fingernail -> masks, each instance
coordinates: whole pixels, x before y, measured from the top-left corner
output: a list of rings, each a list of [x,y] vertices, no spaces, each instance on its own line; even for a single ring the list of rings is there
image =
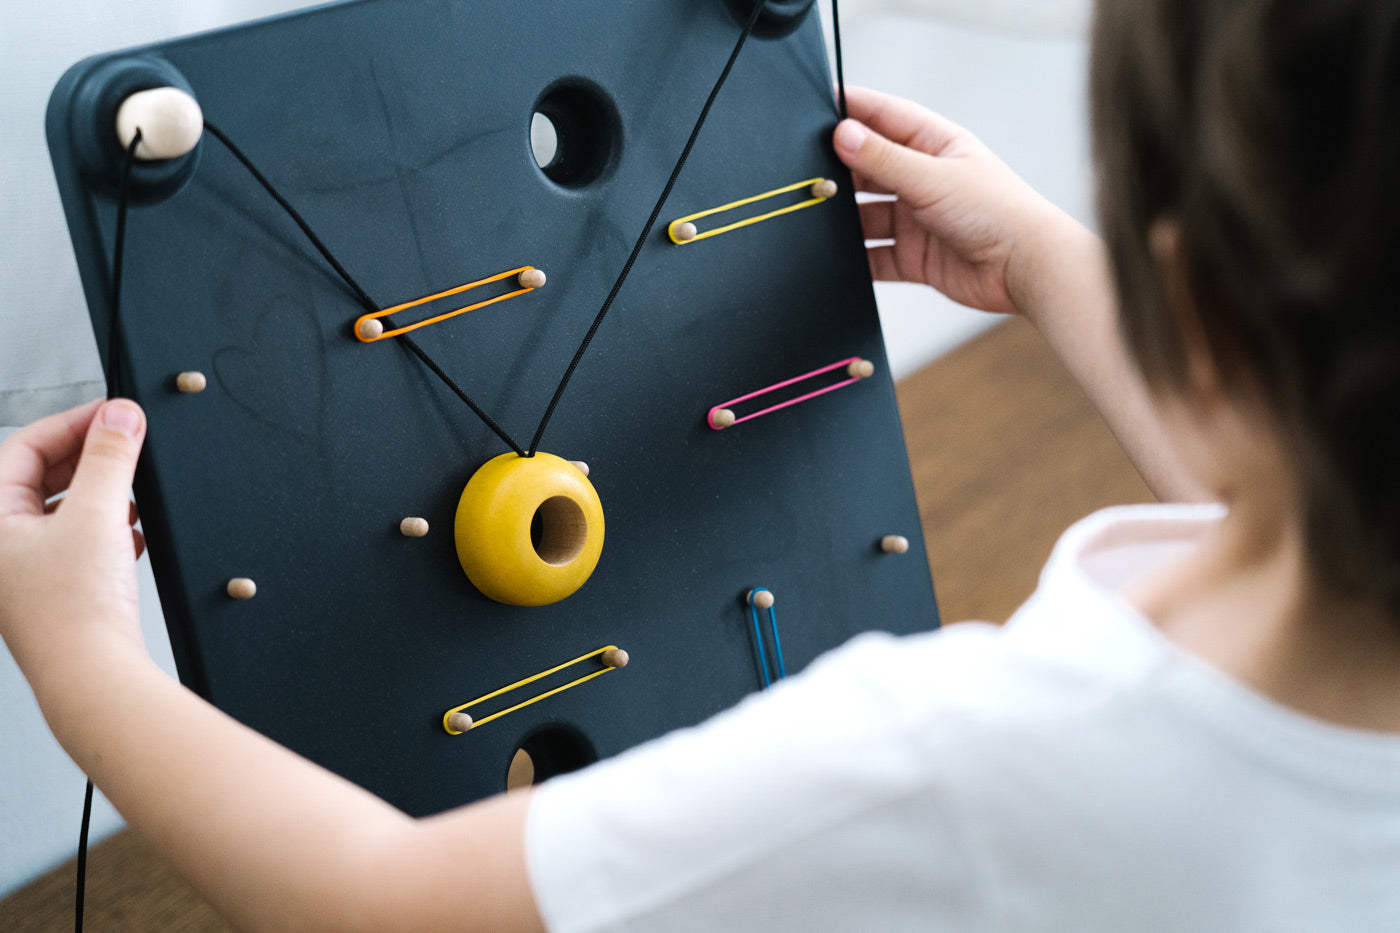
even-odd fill
[[[122,434],[134,437],[140,429],[142,414],[138,406],[133,402],[119,399],[108,403],[103,408],[101,414],[101,420],[104,427]]]
[[[841,122],[836,129],[835,140],[837,147],[845,151],[853,153],[859,150],[864,143],[868,135],[868,131],[861,124],[854,120],[847,119]]]

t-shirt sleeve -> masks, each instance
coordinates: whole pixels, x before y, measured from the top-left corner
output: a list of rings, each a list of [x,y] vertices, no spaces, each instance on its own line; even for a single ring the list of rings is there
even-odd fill
[[[646,930],[926,928],[932,919],[961,924],[973,914],[976,902],[951,802],[939,793],[922,744],[912,740],[923,719],[906,694],[923,683],[922,660],[938,636],[865,635],[830,653],[808,669],[695,728],[681,730],[587,769],[551,780],[536,790],[527,826],[527,855],[533,890],[550,930]]]

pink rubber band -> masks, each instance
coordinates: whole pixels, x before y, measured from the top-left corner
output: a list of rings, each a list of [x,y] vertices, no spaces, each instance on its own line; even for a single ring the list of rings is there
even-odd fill
[[[707,414],[707,422],[713,430],[724,430],[713,421],[716,412],[829,372],[846,367],[853,363],[861,361],[862,357],[852,356],[822,367],[807,373],[782,381],[770,386],[713,406]],[[828,393],[861,380],[860,376],[847,379],[747,415],[735,419],[733,426]]]

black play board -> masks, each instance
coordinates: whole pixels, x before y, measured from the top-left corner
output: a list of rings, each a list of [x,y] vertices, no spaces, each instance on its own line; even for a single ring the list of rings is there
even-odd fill
[[[849,176],[829,148],[836,112],[818,16],[807,0],[770,0],[633,272],[556,412],[540,449],[587,463],[607,517],[600,565],[581,591],[551,606],[518,609],[483,598],[459,568],[451,531],[459,494],[478,466],[508,449],[395,339],[362,344],[351,328],[363,309],[296,227],[224,148],[207,134],[190,157],[136,167],[126,243],[119,352],[126,393],[144,405],[151,428],[135,486],[181,680],[235,717],[417,815],[498,792],[516,749],[529,748],[542,775],[604,757],[717,712],[762,686],[746,592],[758,585],[772,589],[789,674],[861,630],[917,631],[937,626],[937,614]],[[553,391],[628,254],[742,28],[748,0],[360,0],[82,61],[61,80],[50,103],[47,136],[99,345],[106,360],[120,147],[109,127],[116,104],[135,89],[179,83],[285,194],[381,308],[526,264],[548,272],[546,287],[414,332],[413,337],[520,443],[527,444]],[[444,710],[610,643],[627,649],[631,664],[459,736],[443,731]],[[826,203],[681,247],[666,238],[670,220],[818,175],[838,180],[841,192]],[[853,355],[875,363],[873,378],[720,432],[705,424],[710,406]],[[531,154],[533,112],[549,115],[561,133],[561,161],[542,170]],[[504,699],[514,702],[590,670],[583,664]],[[173,381],[182,370],[207,374],[206,391],[181,394]],[[257,581],[253,600],[231,600],[225,586],[235,576]],[[400,535],[403,516],[428,518],[426,538]],[[885,534],[908,537],[908,554],[881,553]]]

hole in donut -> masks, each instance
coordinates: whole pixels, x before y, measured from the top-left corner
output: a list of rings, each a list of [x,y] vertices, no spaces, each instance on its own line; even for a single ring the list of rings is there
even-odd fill
[[[534,514],[531,524],[531,543],[541,560],[553,566],[561,566],[572,562],[583,551],[588,535],[587,519],[579,505],[572,499],[562,496],[553,496],[541,503]]]

